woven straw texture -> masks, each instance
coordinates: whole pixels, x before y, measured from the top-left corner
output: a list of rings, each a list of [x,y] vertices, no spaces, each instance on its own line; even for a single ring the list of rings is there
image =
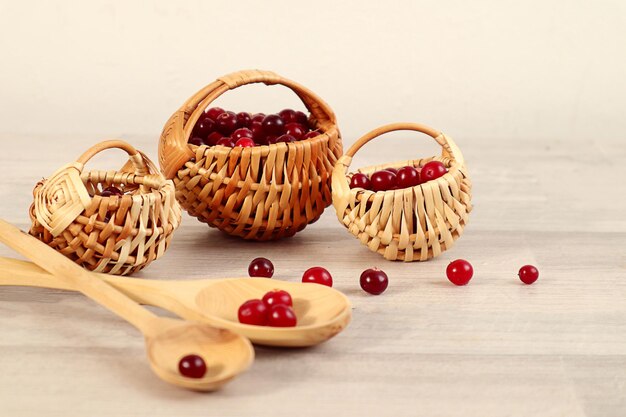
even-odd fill
[[[332,169],[342,153],[342,144],[334,113],[318,96],[301,85],[268,71],[248,70],[224,76],[202,89],[187,101],[166,123],[160,140],[159,161],[164,175],[173,180],[176,188],[176,197],[184,209],[200,220],[229,234],[252,240],[272,240],[293,235],[318,218],[331,202],[330,182]],[[201,114],[214,100],[227,91],[252,83],[263,83],[267,85],[283,85],[295,93],[310,112],[309,123],[322,133],[314,138],[292,143],[282,143],[248,148],[216,146],[194,146],[187,143],[193,128]]]
[[[142,269],[154,260],[162,256],[181,220],[181,209],[175,199],[173,183],[162,176],[155,165],[142,153],[123,141],[106,141],[92,147],[75,162],[64,166],[49,178],[38,183],[34,190],[34,201],[30,209],[32,225],[29,233],[89,270],[120,275],[127,275]],[[85,163],[99,152],[110,148],[119,148],[129,153],[129,160],[120,171],[85,171]],[[102,197],[99,192],[112,185],[125,193],[121,196]]]
[[[397,123],[378,128],[359,139],[339,160],[332,174],[333,202],[339,221],[368,248],[383,255],[387,260],[424,261],[437,256],[451,247],[463,232],[471,210],[471,185],[462,153],[451,138],[429,127],[411,123]],[[349,184],[352,174],[347,175],[347,170],[356,152],[369,141],[386,133],[400,130],[417,131],[431,136],[443,148],[442,156],[398,162],[364,168],[357,170],[368,175],[385,168],[398,168],[408,165],[418,168],[432,160],[442,161],[449,171],[439,178],[411,188],[375,192],[358,188],[350,189]]]

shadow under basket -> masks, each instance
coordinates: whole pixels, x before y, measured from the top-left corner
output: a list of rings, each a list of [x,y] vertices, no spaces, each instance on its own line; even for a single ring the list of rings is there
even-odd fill
[[[410,123],[398,123],[384,126],[370,132],[358,140],[337,163],[332,176],[333,202],[339,221],[355,236],[372,251],[380,253],[387,260],[424,261],[437,256],[451,247],[462,234],[468,220],[471,209],[471,185],[462,153],[452,139],[440,132],[422,125]],[[432,160],[441,161],[447,168],[447,173],[436,179],[408,188],[376,192],[360,188],[351,189],[349,184],[353,174],[346,175],[355,153],[369,141],[385,133],[402,130],[422,132],[434,138],[443,148],[442,156],[404,161],[362,168],[357,171],[369,175],[378,170],[408,166],[420,168]]]
[[[164,175],[173,180],[176,188],[176,198],[188,213],[203,222],[228,234],[251,240],[271,240],[292,236],[319,218],[332,199],[330,188],[332,169],[342,153],[342,144],[334,113],[324,101],[305,87],[269,71],[249,70],[234,73],[220,78],[191,97],[166,123],[160,140],[159,161]],[[226,92],[241,86],[255,83],[263,83],[267,85],[282,85],[292,90],[310,112],[309,125],[320,132],[319,136],[291,143],[280,143],[253,147],[199,146],[188,144],[193,128],[204,111],[213,101]]]
[[[123,141],[105,141],[91,148],[76,161],[63,167],[46,180],[39,182],[34,189],[34,201],[30,208],[31,234],[82,266],[93,271],[127,276],[145,267],[164,253],[181,221],[181,209],[175,199],[173,183],[162,176],[155,165],[142,153]],[[129,160],[120,171],[85,171],[85,164],[98,153],[108,148],[119,148],[129,153]],[[114,187],[121,191],[122,195],[102,195],[104,188]]]

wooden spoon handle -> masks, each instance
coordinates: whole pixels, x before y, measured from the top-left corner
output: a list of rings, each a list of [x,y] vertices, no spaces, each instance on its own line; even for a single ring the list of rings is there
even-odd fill
[[[11,224],[0,219],[0,241],[31,260],[43,269],[55,276],[60,285],[65,285],[82,293],[112,311],[132,324],[145,334],[151,330],[151,322],[157,317],[132,300],[103,281],[95,274],[84,269],[34,237],[30,236]]]

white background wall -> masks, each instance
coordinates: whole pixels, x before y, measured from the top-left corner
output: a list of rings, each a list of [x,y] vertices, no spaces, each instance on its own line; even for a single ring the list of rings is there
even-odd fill
[[[626,0],[431,1],[392,0],[380,1],[162,1],[0,1],[0,130],[17,135],[41,134],[121,136],[128,135],[158,135],[167,117],[191,94],[220,75],[244,68],[270,68],[311,88],[327,100],[336,111],[347,142],[378,124],[399,120],[420,121],[434,125],[457,138],[489,138],[516,141],[529,139],[591,139],[626,133]],[[297,102],[281,89],[249,88],[228,96],[222,103],[237,110],[272,111]]]

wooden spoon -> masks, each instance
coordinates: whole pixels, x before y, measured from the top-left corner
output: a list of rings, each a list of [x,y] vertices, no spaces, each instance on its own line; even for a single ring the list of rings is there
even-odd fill
[[[147,355],[153,371],[162,379],[172,384],[197,391],[211,391],[218,388],[249,367],[254,359],[254,350],[247,339],[228,330],[220,329],[201,323],[194,323],[176,319],[158,317],[100,279],[97,275],[82,268],[42,242],[0,219],[0,240],[24,256],[32,260],[49,273],[50,281],[56,281],[81,292],[126,320],[142,332],[145,338]],[[196,379],[184,377],[178,372],[178,364],[181,358],[189,354],[196,354],[203,358],[207,367],[207,372],[202,378]]]
[[[295,283],[263,278],[240,278],[213,280],[162,281],[133,278],[115,277],[99,273],[100,278],[138,302],[163,308],[187,319],[204,322],[234,331],[247,337],[254,343],[271,346],[300,347],[316,345],[331,338],[343,330],[351,320],[351,304],[345,295],[338,291],[322,285],[310,283]],[[289,292],[292,296],[299,325],[292,328],[277,328],[247,325],[238,322],[237,312],[240,305],[247,300],[262,297],[266,292],[275,289],[281,289]],[[0,285],[20,285],[73,290],[74,288],[66,282],[57,279],[32,263],[0,257]]]

